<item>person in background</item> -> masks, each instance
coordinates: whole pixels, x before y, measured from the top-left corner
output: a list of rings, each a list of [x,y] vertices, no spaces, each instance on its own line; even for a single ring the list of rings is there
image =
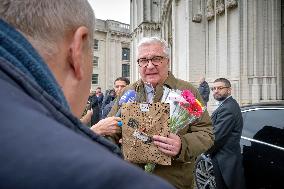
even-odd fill
[[[213,137],[211,121],[208,113],[206,110],[200,119],[192,125],[187,125],[186,127],[176,134],[170,133],[167,137],[156,135],[153,136],[153,141],[160,151],[172,158],[171,166],[160,165],[156,165],[153,173],[168,181],[179,189],[188,189],[194,187],[193,180],[193,172],[196,157],[208,149],[213,143]],[[173,74],[169,70],[170,60],[169,55],[170,55],[168,46],[166,42],[156,37],[151,37],[147,38],[142,38],[138,45],[137,52],[138,57],[137,62],[141,79],[126,87],[124,91],[131,89],[135,90],[137,93],[137,102],[146,102],[151,103],[160,102],[163,95],[163,86],[166,86],[171,89],[187,89],[191,91],[197,99],[201,100],[201,97],[196,88],[188,82],[175,78]],[[115,115],[120,107],[116,102],[108,116]],[[118,142],[121,137],[121,133],[112,138]],[[148,87],[150,83],[153,88]],[[144,165],[139,164],[139,166],[144,167]],[[123,95],[122,93],[118,99]]]
[[[88,98],[87,105],[90,105],[91,103],[91,99],[94,94],[94,91],[90,90],[89,97]],[[89,106],[88,109],[91,109],[91,106]]]
[[[88,126],[94,132],[102,136],[111,136],[119,132],[120,130],[119,124],[120,123],[117,123],[122,121],[120,117],[116,117],[114,116],[101,119],[99,122],[93,125],[90,124],[93,113],[93,110],[91,109],[89,110],[87,110],[86,114],[80,118],[80,121],[84,124]]]
[[[93,94],[93,92],[91,89],[90,91],[87,103],[80,119],[82,123],[86,124],[89,127],[91,127],[91,120],[93,113],[91,105],[91,98]]]
[[[118,122],[122,121],[120,117],[110,116],[112,117],[107,117],[108,112],[105,112],[110,110],[113,104],[112,101],[106,106],[106,107],[110,106],[109,110],[105,109],[103,110],[102,115],[102,119],[100,120],[96,123],[91,125],[90,122],[93,117],[94,111],[99,111],[95,109],[96,110],[91,109],[87,111],[85,115],[80,119],[82,123],[83,123],[86,125],[90,125],[90,129],[96,133],[97,134],[108,137],[108,136],[112,136],[120,132],[120,128],[118,124]],[[126,85],[127,82],[129,85],[129,81],[127,78],[123,78],[119,77],[121,78],[117,78],[115,82],[115,92],[118,94]],[[106,116],[104,116],[104,111],[106,114]],[[113,95],[114,97],[116,96],[114,95]],[[106,97],[109,98],[111,97]]]
[[[123,90],[126,86],[130,84],[130,82],[128,78],[122,77],[118,77],[114,82],[114,87],[115,97],[120,95]],[[110,101],[104,108],[102,112],[102,118],[106,118],[110,111],[112,107],[115,103],[116,100],[114,99]]]
[[[109,91],[104,95],[104,99],[102,105],[102,114],[101,118],[105,118],[105,116],[103,116],[103,111],[106,105],[108,104],[115,99],[116,96],[115,91],[114,89],[110,89],[106,91]]]
[[[118,126],[118,122],[122,121],[120,117],[110,116],[112,117],[107,117],[108,114],[115,102],[114,98],[113,100],[108,103],[105,107],[102,112],[102,119],[95,124],[91,125],[91,130],[98,134],[102,136],[112,136],[120,132],[120,127]],[[123,77],[120,77],[115,80],[114,85],[114,89],[115,95],[113,96],[119,95],[124,88],[130,83],[128,79]],[[82,117],[81,120],[84,124],[88,125],[88,124],[91,119],[94,110],[88,110],[85,116]]]
[[[112,117],[107,117],[108,114],[115,102],[114,98],[113,100],[108,103],[105,107],[102,112],[102,119],[95,124],[91,126],[91,130],[100,135],[105,136],[112,136],[120,132],[120,127],[118,126],[118,122],[122,121],[120,117],[110,116]],[[112,96],[114,96],[119,95],[124,88],[130,83],[128,79],[124,77],[120,77],[115,80],[114,85],[114,89],[115,95]],[[86,124],[88,124],[90,120],[93,113],[93,110],[89,110],[85,116],[81,118],[81,121]]]
[[[200,94],[202,97],[203,101],[205,105],[206,107],[209,100],[210,90],[210,89],[208,84],[205,79],[205,77],[201,77],[199,81],[199,85],[198,90]]]
[[[90,101],[91,107],[93,111],[92,117],[91,120],[91,125],[94,125],[100,121],[101,117],[101,111],[102,103],[104,96],[102,92],[101,93],[101,88],[99,87],[97,87],[95,93],[91,96]]]
[[[109,93],[110,91],[110,89],[106,89],[104,93],[104,100],[105,98]]]
[[[95,189],[120,187],[129,189],[136,188],[153,188],[174,189],[168,183],[152,175],[148,175],[136,167],[131,165],[120,158],[119,148],[104,138],[94,133],[79,120],[86,104],[90,88],[92,69],[94,23],[95,19],[93,11],[87,0],[26,0],[22,1],[16,0],[0,0],[0,113],[0,142],[1,146],[0,161],[0,188],[15,188],[20,189],[39,188],[44,189],[61,188],[78,189],[91,188]]]
[[[214,81],[212,89],[214,99],[218,102],[218,106],[216,110],[212,113],[211,118],[213,123],[215,138],[214,145],[210,148],[208,152],[212,158],[213,166],[217,187],[219,189],[245,189],[244,173],[242,163],[242,158],[240,146],[240,140],[243,127],[243,121],[241,111],[239,105],[235,99],[231,95],[231,86],[230,81],[224,78],[219,78]]]
[[[101,90],[101,87],[97,87],[95,93],[97,98],[98,98],[99,105],[101,108],[103,100],[104,96]]]

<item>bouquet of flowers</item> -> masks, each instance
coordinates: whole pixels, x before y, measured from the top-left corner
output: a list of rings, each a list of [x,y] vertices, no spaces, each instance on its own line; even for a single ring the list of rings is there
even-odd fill
[[[172,90],[166,87],[164,87],[163,97],[162,98],[161,102],[168,103],[170,104],[170,119],[169,124],[170,132],[175,134],[182,129],[187,126],[187,125],[192,123],[201,117],[206,108],[199,102],[191,92],[190,90]],[[149,163],[145,165],[145,171],[148,172],[153,172],[155,165],[154,163]]]
[[[165,103],[169,103],[170,105],[170,124],[169,122],[170,131],[175,134],[181,129],[188,125],[189,124],[193,123],[196,119],[200,118],[202,114],[205,110],[205,106],[202,106],[202,105],[194,96],[191,92],[192,91],[186,90],[181,91],[179,90],[171,90],[167,88],[164,88],[164,94],[166,94],[165,99]]]

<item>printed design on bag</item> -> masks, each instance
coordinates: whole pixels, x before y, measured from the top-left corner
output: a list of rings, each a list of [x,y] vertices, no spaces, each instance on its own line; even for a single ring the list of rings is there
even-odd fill
[[[148,144],[152,142],[153,140],[151,139],[153,138],[144,133],[137,130],[135,130],[133,134],[133,136],[137,139],[142,140],[144,144]]]
[[[150,104],[132,102],[130,103],[126,103],[122,105],[121,117],[124,123],[126,123],[124,128],[122,126],[122,149],[125,160],[134,163],[150,163],[148,162],[156,163],[162,165],[171,165],[171,157],[166,155],[162,152],[154,145],[152,135],[169,136],[169,129],[168,125],[169,121],[169,104],[159,102]]]
[[[140,111],[143,112],[148,112],[149,110],[149,104],[145,104],[141,103],[140,106]]]
[[[132,128],[137,129],[139,125],[139,123],[136,119],[132,118],[130,118],[127,124],[128,126]]]

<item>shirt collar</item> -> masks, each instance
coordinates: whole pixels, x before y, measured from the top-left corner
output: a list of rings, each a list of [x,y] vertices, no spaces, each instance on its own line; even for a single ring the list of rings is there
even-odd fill
[[[232,96],[230,94],[227,98],[222,101],[216,101],[217,108],[225,101]]]
[[[152,86],[145,84],[144,85],[145,91],[147,94],[150,93],[154,93],[154,88]]]

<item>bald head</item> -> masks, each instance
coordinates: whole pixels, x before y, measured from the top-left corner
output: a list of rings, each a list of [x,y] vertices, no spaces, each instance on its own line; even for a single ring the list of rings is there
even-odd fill
[[[78,117],[80,117],[88,98],[91,83],[92,65],[92,48],[94,25],[95,20],[93,11],[87,0],[0,0],[0,18],[7,22],[23,34],[38,52],[44,60],[53,74],[63,92],[66,99],[73,113]]]
[[[92,9],[87,0],[16,0],[1,0],[0,5],[0,18],[4,20],[14,27],[28,38],[28,39],[37,50],[42,54],[46,54],[51,55],[58,51],[57,41],[61,40],[67,33],[74,30],[80,26],[86,26],[90,31],[94,31],[94,14]],[[93,38],[93,33],[90,33],[89,44],[91,45]]]

